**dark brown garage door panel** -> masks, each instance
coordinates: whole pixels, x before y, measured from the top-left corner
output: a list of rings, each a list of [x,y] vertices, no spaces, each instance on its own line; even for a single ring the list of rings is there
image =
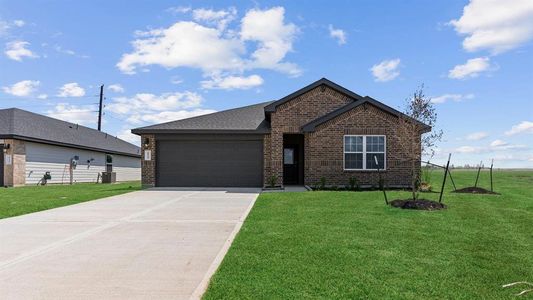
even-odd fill
[[[203,141],[173,140],[163,140],[158,142],[157,149],[157,186],[167,187],[172,186],[193,187],[197,186],[216,187],[257,187],[262,186],[262,156],[263,146],[261,140],[227,140],[213,141],[207,140]]]

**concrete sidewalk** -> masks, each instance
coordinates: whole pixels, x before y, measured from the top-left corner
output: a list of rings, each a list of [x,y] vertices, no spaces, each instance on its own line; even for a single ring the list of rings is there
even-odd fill
[[[178,299],[199,298],[207,286],[208,280],[219,264],[259,193],[259,189],[186,189],[163,189],[140,191],[26,215],[0,220],[0,293],[2,299]]]

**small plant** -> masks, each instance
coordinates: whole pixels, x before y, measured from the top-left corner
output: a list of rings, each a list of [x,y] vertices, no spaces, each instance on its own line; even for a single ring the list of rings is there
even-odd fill
[[[360,187],[357,178],[354,177],[350,177],[349,180],[349,189],[353,191],[356,191],[360,189]]]
[[[269,177],[268,180],[269,187],[273,188],[277,185],[278,177],[274,175],[273,175]]]
[[[340,188],[336,185],[332,185],[334,186],[331,186],[331,190],[336,191]]]
[[[326,179],[325,177],[321,177],[320,179],[319,188],[320,190],[324,190],[326,186]]]
[[[385,186],[385,180],[381,178],[378,181],[378,188],[381,190],[383,190]]]

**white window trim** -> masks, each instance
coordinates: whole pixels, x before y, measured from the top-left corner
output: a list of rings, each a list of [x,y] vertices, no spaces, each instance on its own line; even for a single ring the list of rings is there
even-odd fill
[[[380,137],[384,137],[384,164],[383,169],[380,169],[380,171],[384,171],[387,170],[387,139],[386,135],[344,135],[343,138],[343,170],[346,171],[378,171],[378,169],[367,169],[366,166],[366,153],[367,155],[366,146],[366,137],[371,137],[375,136]],[[363,168],[359,169],[355,169],[351,168],[347,169],[345,163],[345,154],[347,153],[362,153],[363,157]],[[363,137],[363,151],[361,152],[346,152],[345,137]],[[383,153],[381,152],[367,152],[370,153]]]

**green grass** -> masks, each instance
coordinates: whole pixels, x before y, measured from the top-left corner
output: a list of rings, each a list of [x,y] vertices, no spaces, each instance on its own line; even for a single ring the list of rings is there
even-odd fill
[[[533,171],[498,171],[494,173],[495,189],[500,195],[451,194],[451,184],[447,184],[444,202],[449,206],[447,210],[430,212],[397,209],[385,206],[382,192],[335,192],[267,193],[260,196],[207,290],[204,299],[297,299],[301,298],[344,299],[513,299],[520,288],[502,289],[503,284],[519,281],[533,281]],[[452,174],[458,188],[474,185],[475,172],[455,170]],[[400,191],[388,192],[390,199],[408,197],[409,193]],[[490,188],[487,172],[482,172],[480,186]],[[434,173],[432,180],[435,185],[442,180],[442,173]],[[425,192],[422,197],[437,200],[438,194]]]
[[[0,219],[44,210],[73,204],[115,195],[126,193],[141,189],[140,182],[123,182],[125,183],[111,184],[80,183],[72,185],[29,186],[13,188],[0,188]]]

